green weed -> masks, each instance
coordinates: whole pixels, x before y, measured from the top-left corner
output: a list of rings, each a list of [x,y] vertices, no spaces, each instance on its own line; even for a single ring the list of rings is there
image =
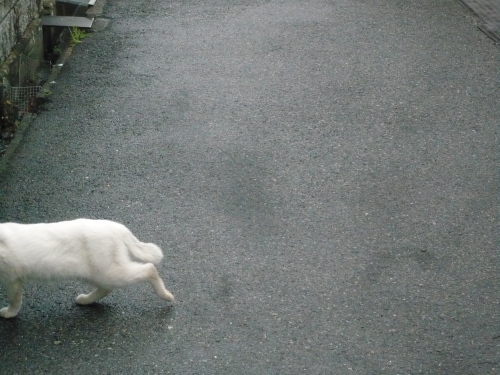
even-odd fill
[[[72,44],[75,45],[81,42],[84,38],[88,36],[88,34],[84,31],[81,29],[77,27],[70,27],[69,30]]]

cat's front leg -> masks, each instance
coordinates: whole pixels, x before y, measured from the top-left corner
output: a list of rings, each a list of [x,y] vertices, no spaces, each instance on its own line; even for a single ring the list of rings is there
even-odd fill
[[[21,280],[16,280],[7,286],[7,299],[10,305],[1,309],[0,310],[0,316],[4,318],[11,318],[15,317],[18,313],[21,307],[22,301],[23,288],[23,284]]]

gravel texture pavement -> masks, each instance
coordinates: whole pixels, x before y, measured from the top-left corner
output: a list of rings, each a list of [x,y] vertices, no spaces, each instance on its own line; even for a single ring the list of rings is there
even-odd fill
[[[485,375],[500,374],[499,150],[500,99],[499,46],[477,29],[470,13],[453,0],[396,1],[392,0],[109,0],[100,19],[108,27],[81,42],[65,64],[52,91],[51,101],[24,133],[0,178],[0,220],[23,222],[56,221],[80,217],[112,219],[126,224],[142,241],[158,243],[166,255],[159,271],[178,302],[172,306],[158,299],[147,284],[119,290],[89,308],[74,305],[74,297],[89,287],[76,282],[27,285],[25,303],[17,319],[0,321],[0,372],[12,374],[435,374]]]

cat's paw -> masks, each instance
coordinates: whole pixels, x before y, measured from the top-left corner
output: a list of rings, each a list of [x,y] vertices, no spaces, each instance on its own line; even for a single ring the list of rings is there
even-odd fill
[[[166,291],[164,298],[167,301],[169,301],[173,303],[175,302],[175,298],[173,294],[166,290],[165,293]]]
[[[76,297],[76,303],[82,305],[87,305],[93,303],[94,301],[89,298],[89,295],[83,294],[81,294]]]
[[[11,310],[9,310],[9,307],[5,307],[1,309],[0,310],[0,316],[4,318],[12,318],[16,316],[18,312],[18,311],[15,312]]]

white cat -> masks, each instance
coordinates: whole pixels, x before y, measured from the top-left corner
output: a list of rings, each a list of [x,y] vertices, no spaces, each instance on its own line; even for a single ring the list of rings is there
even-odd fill
[[[123,225],[111,221],[101,220],[77,219],[77,220],[43,224],[28,224],[6,223],[0,224],[0,281],[5,287],[9,306],[0,309],[0,316],[6,318],[15,317],[21,307],[23,290],[23,285],[26,279],[79,279],[97,288],[89,294],[80,294],[75,301],[80,305],[90,304],[108,295],[113,289],[143,281],[150,282],[159,298],[169,301],[174,301],[174,296],[166,289],[154,265],[162,261],[163,253],[159,247],[151,243],[142,243]],[[138,262],[131,259],[139,260],[145,263]]]

